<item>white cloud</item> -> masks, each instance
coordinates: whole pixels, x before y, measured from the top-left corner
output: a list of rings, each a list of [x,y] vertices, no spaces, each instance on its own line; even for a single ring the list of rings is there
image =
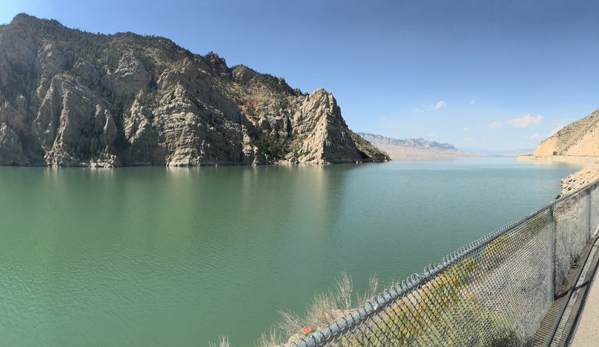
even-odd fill
[[[424,112],[433,111],[437,111],[443,108],[447,108],[447,104],[443,101],[442,100],[432,105],[426,105],[424,109],[414,108],[411,109],[413,110],[411,111],[420,113]]]
[[[550,137],[554,135],[562,129],[565,127],[563,126],[559,126],[555,128],[550,132],[551,133],[547,136]]]
[[[429,138],[433,138],[438,136],[438,134],[434,132],[433,133],[429,133],[428,136]]]
[[[498,122],[494,122],[489,124],[488,123],[488,128],[494,129],[498,129],[502,127],[503,125],[502,123]]]
[[[466,132],[470,131],[470,128],[466,127],[462,129],[464,130],[462,131]]]
[[[532,140],[544,137],[544,136],[538,133],[536,133],[530,136],[526,136],[523,138],[527,139],[531,139]]]
[[[435,105],[433,106],[433,110],[437,111],[438,110],[442,108],[448,107],[447,106],[447,105],[444,101],[440,101]]]
[[[471,143],[476,141],[477,140],[473,137],[467,137],[463,139],[463,143]]]
[[[471,105],[475,104],[476,100],[472,99],[474,100],[469,101],[470,106]]]
[[[532,117],[532,116],[528,114],[520,118],[514,118],[507,121],[507,123],[515,127],[522,128],[524,128],[533,125],[537,125],[541,123],[543,119],[543,118],[540,114],[536,117]]]

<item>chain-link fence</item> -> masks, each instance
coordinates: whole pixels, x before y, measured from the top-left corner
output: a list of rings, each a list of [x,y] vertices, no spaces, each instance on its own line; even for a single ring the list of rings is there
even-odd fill
[[[290,343],[294,347],[333,346],[522,346],[529,345],[561,285],[565,283],[566,276],[599,222],[599,194],[597,181],[586,187],[501,228],[446,257],[441,264],[429,266],[421,275],[414,275],[369,301],[365,306],[355,310],[331,325]]]

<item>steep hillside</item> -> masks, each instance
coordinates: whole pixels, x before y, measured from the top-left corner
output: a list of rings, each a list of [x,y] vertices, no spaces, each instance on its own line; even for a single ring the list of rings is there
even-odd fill
[[[388,153],[391,158],[424,157],[455,156],[468,156],[473,154],[456,149],[453,145],[445,143],[440,143],[432,141],[428,141],[423,139],[408,139],[404,140],[391,138],[369,133],[358,133],[360,136],[368,141],[378,148]]]
[[[599,108],[589,115],[563,128],[554,135],[539,143],[533,154],[535,156],[551,156],[555,155],[564,156],[599,156]]]
[[[589,160],[593,157],[599,156],[599,109],[597,109],[589,115],[564,127],[554,135],[539,143],[532,156],[541,157],[551,157],[544,160],[559,160],[560,158],[571,159],[577,159],[574,157],[585,157]],[[561,180],[562,192],[561,196],[570,193],[594,181],[599,178],[599,163],[595,162]]]
[[[66,28],[55,20],[42,20],[20,13],[10,24],[0,27],[0,165],[105,166],[155,165],[184,166],[223,164],[261,164],[279,162],[304,163],[335,163],[389,160],[388,156],[356,136],[348,129],[334,96],[321,88],[308,94],[290,87],[283,78],[259,73],[243,65],[228,67],[224,59],[212,52],[204,56],[193,54],[165,38],[124,33],[109,35],[94,34]]]

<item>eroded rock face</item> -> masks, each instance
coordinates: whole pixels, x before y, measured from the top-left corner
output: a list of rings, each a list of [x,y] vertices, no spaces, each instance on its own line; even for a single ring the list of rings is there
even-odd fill
[[[34,145],[39,146],[45,151],[44,159],[47,165],[58,166],[87,166],[93,157],[97,161],[106,155],[110,155],[115,141],[118,135],[118,130],[111,113],[105,103],[88,90],[78,85],[71,78],[59,75],[53,78],[32,125],[33,140],[39,142]]]
[[[34,71],[36,58],[37,58],[41,43],[39,38],[31,27],[28,25],[29,17],[25,15],[18,15],[13,20],[10,25],[6,26],[0,34],[0,85],[7,89],[14,88],[19,78],[18,74],[27,71]]]
[[[599,108],[589,115],[564,127],[552,136],[539,143],[533,154],[535,156],[551,156],[555,155],[570,156],[599,156]]]
[[[50,42],[48,43],[43,43],[39,49],[38,54],[36,60],[36,67],[38,71],[43,73],[49,76],[53,76],[66,70],[68,65],[69,61],[68,57],[63,54],[55,45],[54,43]]]
[[[104,67],[106,74],[105,79],[107,84],[115,91],[121,93],[130,93],[135,94],[148,85],[150,81],[151,76],[146,70],[142,62],[132,53],[128,52],[123,55],[120,60],[117,69],[111,72],[108,66]],[[91,76],[94,72],[90,72],[87,76]]]
[[[29,163],[28,159],[25,156],[22,149],[22,145],[17,134],[5,123],[0,123],[0,165],[28,165]]]
[[[350,131],[342,117],[340,108],[332,94],[322,89],[306,94],[288,86],[284,79],[260,73],[241,65],[229,68],[224,59],[212,52],[204,56],[194,55],[163,38],[143,37],[132,34],[96,35],[66,28],[54,21],[41,20],[25,15],[19,15],[0,31],[0,165],[37,165],[110,167],[126,165],[162,165],[175,166],[268,164],[277,162],[300,163],[336,163],[389,160],[386,155]]]
[[[293,162],[306,163],[341,163],[358,162],[363,160],[355,144],[348,131],[347,126],[341,115],[340,109],[332,94],[321,88],[304,97],[301,97],[297,107],[290,118],[292,131],[295,138],[292,145],[295,150],[287,155],[287,159]]]

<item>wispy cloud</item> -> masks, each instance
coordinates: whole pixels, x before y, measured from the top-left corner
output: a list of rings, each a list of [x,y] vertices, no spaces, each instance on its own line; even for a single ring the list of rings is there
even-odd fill
[[[472,99],[474,100],[469,101],[470,106],[471,105],[474,105],[476,101],[477,100]]]
[[[434,132],[430,133],[428,135],[429,138],[434,138],[438,137],[438,134]]]
[[[468,137],[464,138],[462,142],[465,143],[471,143],[476,141],[477,140],[473,137]]]
[[[437,111],[443,108],[447,108],[447,104],[442,100],[434,104],[428,105],[423,108],[424,109],[414,108],[412,110],[413,112],[417,112],[419,113],[433,111]]]
[[[563,126],[559,126],[553,129],[552,130],[549,134],[548,137],[550,137],[554,135],[562,129],[565,127]]]
[[[447,106],[447,104],[443,101],[439,101],[438,103],[433,106],[433,110],[436,111],[442,108],[448,107]]]
[[[541,138],[545,137],[544,136],[538,133],[536,133],[530,136],[525,136],[524,139],[529,139],[533,140]]]
[[[466,127],[462,129],[465,133],[466,132],[470,131],[470,128]]]
[[[493,129],[498,129],[502,127],[503,125],[502,123],[498,122],[494,122],[489,124],[488,123],[488,128]]]
[[[543,119],[544,118],[540,115],[534,117],[529,114],[526,115],[520,118],[514,118],[507,121],[507,123],[515,127],[519,128],[523,128],[528,127],[532,125],[537,125],[541,123]]]

